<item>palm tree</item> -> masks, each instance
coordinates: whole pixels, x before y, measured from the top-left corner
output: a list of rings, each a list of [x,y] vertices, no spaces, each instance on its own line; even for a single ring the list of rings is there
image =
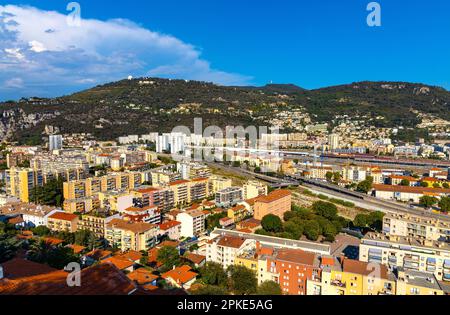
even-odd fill
[[[42,240],[31,245],[30,249],[27,253],[27,257],[31,260],[40,263],[46,262],[50,252],[52,250],[52,246],[50,243],[46,242],[43,240]]]
[[[7,261],[14,257],[16,248],[12,245],[10,244],[6,241],[2,241],[1,243],[0,241],[0,263],[6,262]]]

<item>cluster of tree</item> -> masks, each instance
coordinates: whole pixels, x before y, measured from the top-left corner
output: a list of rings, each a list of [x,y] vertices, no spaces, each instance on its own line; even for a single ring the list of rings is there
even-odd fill
[[[276,283],[272,281],[266,281],[259,285],[258,284],[256,273],[254,271],[243,266],[231,266],[226,270],[224,270],[222,265],[214,262],[209,262],[199,269],[200,278],[198,282],[204,284],[192,293],[199,295],[226,295],[230,294],[241,295],[281,295],[282,293],[280,286]]]
[[[431,209],[433,206],[438,205],[440,211],[446,213],[450,212],[450,197],[448,197],[444,196],[439,199],[435,197],[431,196],[421,196],[419,204],[427,209]]]
[[[328,182],[339,183],[342,178],[342,174],[339,172],[331,172],[331,171],[326,173],[326,178]]]
[[[63,197],[63,178],[53,179],[50,180],[42,186],[36,186],[32,189],[31,194],[30,200],[37,204],[60,207],[63,205],[64,198]]]
[[[328,241],[333,242],[336,235],[345,227],[350,223],[347,220],[339,216],[336,205],[329,202],[319,201],[313,204],[312,209],[306,209],[293,205],[292,210],[284,214],[284,222],[278,217],[274,215],[268,215],[263,218],[262,223],[262,229],[256,231],[257,234],[266,235],[270,235],[289,239],[298,240],[303,236],[313,241],[317,241],[321,235]]]
[[[211,215],[207,217],[206,222],[206,226],[207,230],[213,230],[216,228],[220,227],[220,219],[227,217],[227,214],[224,212],[220,212],[222,213],[216,213]]]
[[[58,269],[62,269],[70,263],[73,262],[79,262],[79,257],[74,254],[73,249],[67,247],[59,246],[54,246],[44,240],[40,240],[32,243],[27,253],[27,259],[39,263],[43,264],[47,264],[51,267]]]
[[[158,250],[157,261],[163,264],[159,267],[159,271],[163,273],[169,271],[174,267],[178,267],[184,265],[188,265],[192,267],[190,268],[196,269],[193,263],[185,258],[186,257],[181,256],[179,250],[172,246],[165,246]]]
[[[380,232],[382,229],[383,219],[385,214],[382,212],[377,211],[375,212],[371,212],[368,214],[358,214],[355,218],[352,224],[355,227],[362,229],[370,229],[375,230]]]
[[[359,192],[364,193],[366,194],[372,190],[374,181],[373,177],[369,176],[365,179],[367,180],[362,181],[357,185],[356,190]]]
[[[45,226],[39,226],[31,229],[34,235],[42,237],[51,236],[63,240],[67,244],[74,244],[78,245],[83,246],[91,250],[97,248],[103,248],[105,245],[105,240],[97,237],[93,232],[86,230],[80,230],[73,233],[62,231],[53,233],[52,231]]]

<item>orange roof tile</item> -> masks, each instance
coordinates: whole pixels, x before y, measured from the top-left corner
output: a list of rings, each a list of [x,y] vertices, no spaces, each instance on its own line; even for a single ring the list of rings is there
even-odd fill
[[[162,273],[162,278],[166,279],[170,278],[175,282],[180,285],[182,285],[196,278],[197,277],[197,273],[191,271],[191,267],[186,265],[183,266],[179,267],[178,267],[167,272],[163,274]]]
[[[72,221],[78,218],[78,216],[74,214],[67,213],[61,212],[57,212],[50,216],[49,215],[49,219],[63,220],[66,221]]]
[[[127,275],[130,280],[134,281],[138,284],[141,285],[145,285],[150,283],[159,278],[159,276],[153,274],[150,271],[143,268],[141,268],[132,272]]]
[[[45,274],[56,271],[57,270],[45,264],[41,264],[24,259],[16,258],[1,264],[3,268],[4,273],[4,277],[11,280],[20,278],[29,277]]]
[[[245,240],[246,239],[242,238],[231,236],[224,236],[218,241],[217,245],[225,247],[238,248],[239,248],[244,244]]]
[[[177,221],[168,221],[159,225],[160,230],[161,230],[165,231],[175,227],[181,225],[181,223]]]
[[[283,190],[279,189],[281,190],[276,190],[270,193],[266,196],[263,196],[257,197],[258,198],[254,201],[257,202],[270,203],[278,200],[292,195],[292,193],[288,190]]]
[[[0,293],[7,295],[99,295],[128,295],[134,292],[138,288],[124,274],[110,263],[98,265],[81,270],[82,285],[70,287],[67,284],[67,273],[63,271],[57,271],[35,276],[21,278],[16,280],[7,280],[9,279],[0,280]]]
[[[120,270],[123,270],[131,267],[135,264],[133,262],[127,259],[123,259],[116,257],[111,257],[101,261],[104,263],[111,263],[115,266]]]
[[[190,253],[185,256],[186,259],[198,265],[202,263],[202,262],[206,260],[206,256],[196,254],[192,253]]]

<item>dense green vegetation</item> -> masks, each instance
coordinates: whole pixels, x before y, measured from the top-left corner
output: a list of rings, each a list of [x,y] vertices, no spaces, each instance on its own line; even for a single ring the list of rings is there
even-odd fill
[[[199,269],[199,276],[198,283],[203,284],[200,288],[194,291],[193,294],[198,295],[226,295],[230,294],[241,295],[281,295],[281,288],[277,283],[270,281],[265,282],[258,286],[257,276],[255,272],[243,266],[232,265],[226,270],[224,270],[222,265],[214,262],[209,262]]]
[[[31,193],[30,200],[35,203],[43,205],[47,205],[51,206],[62,207],[64,199],[63,196],[63,178],[57,179],[52,179],[42,186],[35,186]]]

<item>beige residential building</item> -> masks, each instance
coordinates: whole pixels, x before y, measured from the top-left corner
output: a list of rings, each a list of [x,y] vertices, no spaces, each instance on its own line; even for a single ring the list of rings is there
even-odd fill
[[[47,227],[51,230],[57,232],[68,232],[73,233],[77,231],[79,219],[80,218],[76,215],[62,212],[58,212],[48,217],[47,223]]]
[[[158,227],[157,225],[139,222],[132,222],[119,219],[114,219],[107,223],[106,226],[105,238],[112,247],[116,246],[123,251],[133,250],[136,251],[148,250],[155,245],[158,234]]]
[[[244,200],[252,199],[258,197],[258,196],[267,195],[268,191],[268,186],[263,183],[259,181],[249,180],[251,181],[246,182],[243,187],[244,196]]]

